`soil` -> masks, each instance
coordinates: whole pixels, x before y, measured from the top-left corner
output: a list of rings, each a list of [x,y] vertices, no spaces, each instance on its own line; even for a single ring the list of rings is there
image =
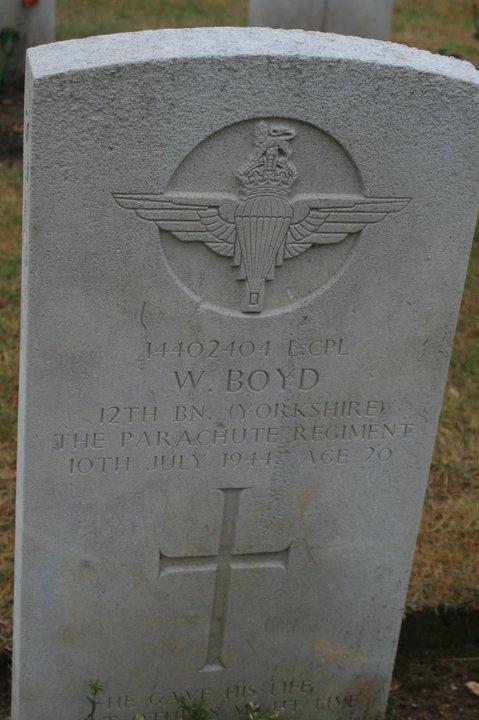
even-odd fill
[[[479,696],[467,688],[466,684],[472,681],[479,683],[479,612],[473,613],[448,612],[444,613],[425,613],[409,616],[403,624],[394,674],[386,720],[479,720]],[[0,718],[9,714],[10,657],[4,653],[0,658]]]
[[[475,695],[466,684],[472,681],[479,683],[479,612],[440,612],[413,613],[403,623],[391,689],[387,720],[479,720],[479,695]]]
[[[3,719],[4,717],[9,715],[10,703],[10,692],[11,662],[10,655],[6,653],[2,653],[0,656],[0,719]]]
[[[425,653],[422,657],[414,658],[398,657],[396,664],[390,696],[387,720],[479,720],[479,695],[475,695],[466,687],[466,683],[479,679],[479,657],[460,658],[439,658],[430,653]]]

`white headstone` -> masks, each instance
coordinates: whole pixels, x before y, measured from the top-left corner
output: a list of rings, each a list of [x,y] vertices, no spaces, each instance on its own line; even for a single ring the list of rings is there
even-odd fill
[[[250,0],[249,13],[249,25],[254,26],[293,29],[316,30],[333,33],[385,40],[389,39],[394,0]]]
[[[8,64],[8,79],[17,79],[23,76],[25,67],[25,55],[28,48],[42,44],[50,43],[54,40],[55,28],[55,0],[38,0],[34,3],[25,3],[21,0],[0,0],[0,31],[5,28],[10,28],[17,31],[19,35],[19,39],[15,46],[14,54]]]
[[[25,217],[14,670],[14,720],[76,720],[86,714],[86,680],[99,677],[104,686],[97,718],[168,720],[175,711],[174,692],[203,698],[222,720],[232,720],[247,702],[285,706],[286,716],[330,720],[377,720],[384,711],[476,212],[477,194],[477,71],[469,64],[419,51],[351,38],[255,29],[198,29],[138,33],[68,42],[29,51],[26,105]]]

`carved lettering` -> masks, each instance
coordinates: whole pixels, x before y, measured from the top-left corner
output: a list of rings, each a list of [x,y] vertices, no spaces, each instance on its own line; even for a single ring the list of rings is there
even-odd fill
[[[174,374],[179,389],[189,385],[194,389],[198,386],[206,371],[201,371],[200,373],[195,375],[192,371],[188,371],[187,373],[182,376],[180,372],[174,370]]]

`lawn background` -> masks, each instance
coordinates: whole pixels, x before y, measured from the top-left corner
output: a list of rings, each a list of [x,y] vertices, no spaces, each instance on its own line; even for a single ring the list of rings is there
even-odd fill
[[[478,459],[479,397],[479,244],[477,238],[470,266],[452,358],[408,598],[408,611],[446,608],[479,609],[479,463]],[[0,652],[11,648],[12,579],[13,573],[13,523],[20,289],[21,169],[19,161],[4,161],[0,167]],[[57,36],[59,40],[98,34],[165,27],[212,25],[245,25],[247,12],[247,0],[57,0]],[[435,51],[441,48],[479,64],[479,42],[474,39],[475,20],[472,0],[396,0],[392,37],[394,41]]]

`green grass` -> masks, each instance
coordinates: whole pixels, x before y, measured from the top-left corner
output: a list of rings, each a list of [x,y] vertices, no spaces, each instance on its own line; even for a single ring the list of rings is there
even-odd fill
[[[79,0],[75,3],[71,0],[57,0],[57,36],[60,40],[75,37],[148,29],[227,25],[246,25],[248,0],[100,0]]]
[[[0,649],[9,643],[11,632],[12,577],[13,571],[13,524],[14,502],[16,413],[17,408],[20,282],[21,191],[21,174],[19,164],[12,167],[6,165],[0,166],[0,368]]]
[[[413,609],[434,608],[443,605],[457,607],[479,606],[479,523],[477,509],[479,505],[478,435],[479,425],[479,341],[477,328],[479,313],[479,241],[476,241],[468,276],[445,397],[409,594],[409,607]],[[20,165],[0,164],[0,506],[0,649],[10,647],[13,562],[13,513],[19,326],[19,296],[21,209],[21,178]],[[207,25],[242,25],[246,22],[247,0],[57,0],[58,39],[149,28]],[[414,46],[434,50],[448,45],[474,63],[479,63],[479,44],[473,40],[473,25],[470,0],[397,0],[392,39]]]
[[[475,41],[473,35],[475,30],[474,11],[475,0],[396,0],[392,32],[393,40],[404,44],[422,48],[435,52],[440,48],[446,48],[451,53],[458,54],[479,66],[479,43]]]

